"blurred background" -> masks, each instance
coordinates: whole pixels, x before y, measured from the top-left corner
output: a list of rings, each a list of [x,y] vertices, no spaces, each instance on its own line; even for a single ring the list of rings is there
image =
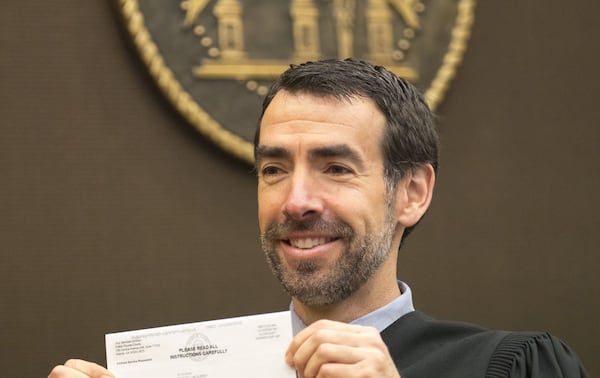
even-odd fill
[[[104,333],[288,309],[288,298],[268,271],[259,245],[256,221],[256,183],[251,167],[216,148],[173,111],[138,59],[113,1],[24,1],[5,2],[0,12],[0,332],[3,344],[0,365],[6,377],[45,377],[53,366],[73,356],[105,364]],[[600,333],[599,265],[600,183],[599,73],[600,3],[587,0],[532,0],[528,1],[479,1],[468,49],[438,113],[443,148],[435,198],[429,213],[401,250],[399,276],[413,287],[416,307],[437,318],[462,320],[502,329],[551,331],[577,351],[592,376],[600,374],[600,361],[596,358]]]

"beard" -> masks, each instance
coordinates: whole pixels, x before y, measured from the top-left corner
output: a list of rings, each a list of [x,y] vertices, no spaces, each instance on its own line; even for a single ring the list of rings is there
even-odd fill
[[[308,306],[322,306],[338,303],[347,298],[363,286],[375,273],[390,254],[395,228],[392,212],[388,204],[384,226],[378,233],[367,230],[363,236],[358,236],[350,225],[341,220],[326,221],[319,217],[299,221],[288,219],[281,223],[271,223],[261,237],[261,245],[269,265],[274,275],[289,294]],[[331,267],[325,267],[331,271],[327,274],[321,274],[322,267],[318,261],[305,261],[292,267],[283,264],[276,248],[289,233],[297,231],[313,231],[336,236],[343,244],[343,251]]]

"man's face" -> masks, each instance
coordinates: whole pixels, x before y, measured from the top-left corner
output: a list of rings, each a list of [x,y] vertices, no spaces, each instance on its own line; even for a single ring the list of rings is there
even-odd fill
[[[263,116],[257,157],[259,222],[263,249],[274,273],[288,292],[303,303],[310,305],[324,305],[336,303],[348,297],[374,275],[389,255],[396,228],[393,193],[386,195],[380,146],[385,123],[385,118],[370,99],[356,98],[349,102],[303,94],[293,94],[282,91],[276,95]]]

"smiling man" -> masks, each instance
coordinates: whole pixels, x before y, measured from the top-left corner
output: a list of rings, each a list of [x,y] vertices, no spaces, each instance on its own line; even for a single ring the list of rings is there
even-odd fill
[[[430,200],[434,179],[433,166],[425,164],[411,168],[397,185],[386,185],[380,144],[384,137],[386,119],[371,99],[360,96],[341,98],[284,89],[276,94],[268,106],[262,119],[256,157],[259,181],[258,188],[259,223],[263,248],[273,272],[292,297],[294,312],[305,325],[321,319],[333,319],[344,322],[350,322],[391,302],[401,295],[395,272],[397,251],[404,228],[411,226],[422,216]],[[356,363],[368,359],[360,374],[368,376],[398,376],[395,367],[378,335],[370,329],[348,328],[328,323],[315,325],[315,334],[306,334],[304,341],[298,338],[289,350],[288,361],[306,377],[325,374],[325,369],[335,376],[346,377],[356,370]],[[365,354],[359,345],[369,335],[376,353]],[[359,348],[347,348],[348,343]]]
[[[262,246],[272,271],[292,298],[291,311],[295,335],[285,355],[286,362],[297,370],[299,377],[462,377],[587,377],[576,355],[558,339],[546,333],[520,333],[490,330],[469,324],[437,321],[414,309],[409,285],[397,280],[398,252],[402,241],[425,214],[432,199],[438,156],[438,139],[431,113],[424,99],[412,85],[383,68],[360,61],[350,59],[313,62],[292,66],[274,84],[265,99],[255,142],[256,169],[258,174],[258,214]],[[90,377],[113,376],[101,366],[81,360],[70,360],[52,370],[50,377]]]
[[[272,87],[263,104],[263,112],[255,140],[255,152],[258,183],[259,224],[263,249],[274,274],[292,297],[292,318],[296,335],[286,354],[287,363],[296,368],[300,377],[463,377],[578,377],[586,375],[576,356],[556,338],[544,333],[515,333],[487,330],[473,325],[436,321],[413,309],[410,287],[397,280],[397,258],[401,242],[424,215],[431,201],[438,158],[438,139],[431,113],[424,99],[412,85],[384,69],[364,62],[350,59],[313,62],[290,67]]]

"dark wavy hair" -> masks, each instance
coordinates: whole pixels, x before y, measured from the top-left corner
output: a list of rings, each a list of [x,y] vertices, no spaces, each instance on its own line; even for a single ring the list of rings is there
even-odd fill
[[[370,98],[386,118],[386,126],[381,143],[381,150],[384,163],[384,176],[388,193],[395,193],[400,180],[408,170],[423,164],[431,164],[436,172],[438,167],[438,158],[439,140],[434,121],[434,117],[421,93],[409,82],[397,76],[382,66],[378,66],[356,59],[351,58],[343,60],[331,59],[292,65],[275,81],[264,99],[258,126],[255,133],[254,146],[255,156],[260,136],[260,123],[265,111],[277,93],[282,90],[292,93],[300,92],[318,96],[331,97],[341,100],[350,100],[356,97]],[[404,230],[403,239],[413,230],[414,226]]]

